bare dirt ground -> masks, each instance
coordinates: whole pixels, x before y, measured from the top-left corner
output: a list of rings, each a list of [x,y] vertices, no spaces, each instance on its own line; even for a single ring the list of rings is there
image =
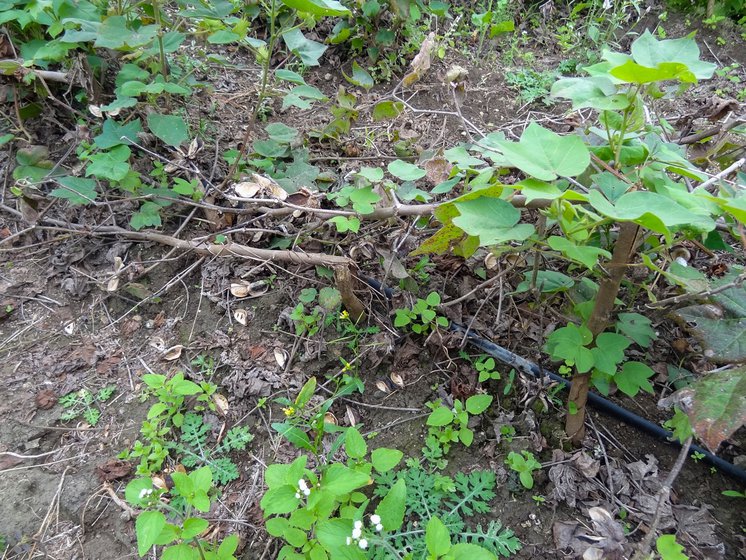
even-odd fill
[[[148,405],[140,402],[141,374],[183,371],[193,380],[213,380],[231,405],[226,418],[215,418],[216,424],[249,426],[255,436],[247,451],[234,454],[241,477],[225,487],[220,503],[209,515],[217,530],[242,534],[242,559],[274,558],[278,547],[263,531],[260,507],[264,464],[291,459],[294,451],[274,435],[268,425],[282,415],[271,398],[294,395],[307,377],[337,374],[343,345],[321,340],[297,340],[283,319],[302,288],[322,285],[313,268],[171,254],[157,244],[94,239],[38,229],[20,238],[0,255],[0,301],[14,310],[0,316],[0,531],[10,546],[3,558],[120,559],[137,557],[133,523],[120,497],[130,473],[116,458],[135,441]],[[506,376],[491,385],[500,405],[477,426],[472,449],[455,451],[449,470],[492,469],[498,474],[498,496],[489,515],[515,531],[523,545],[519,558],[564,558],[562,529],[586,522],[588,507],[609,503],[627,508],[629,535],[644,533],[655,492],[676,458],[677,450],[595,412],[591,416],[592,425],[580,470],[565,469],[573,456],[562,437],[562,409],[549,398],[539,398],[536,380],[517,378],[505,397]],[[337,143],[309,142],[310,162],[341,177],[365,160],[379,164],[395,157],[394,144],[404,139],[413,152],[449,148],[466,138],[460,121],[425,111],[452,106],[451,94],[441,77],[456,62],[469,70],[463,115],[485,131],[500,130],[515,139],[530,118],[563,133],[573,127],[562,106],[522,103],[504,78],[510,71],[493,48],[480,62],[450,52],[416,88],[408,102],[423,113],[407,111],[393,121],[372,124],[362,110],[348,137]],[[458,358],[460,340],[454,335],[423,342],[398,335],[390,328],[389,305],[375,291],[362,289],[359,295],[374,311],[371,320],[382,332],[364,340],[360,374],[367,391],[335,404],[332,411],[344,426],[350,409],[368,431],[380,433],[374,444],[396,447],[417,458],[424,436],[424,403],[457,386],[471,384],[473,375]],[[660,528],[675,530],[692,558],[746,558],[744,506],[720,493],[741,486],[702,463],[689,461],[676,483],[672,507]],[[502,307],[493,291],[449,308],[449,319],[464,324],[477,315],[472,328],[529,359],[542,362],[540,347],[558,312],[550,303],[535,309],[517,295]],[[214,85],[187,108],[194,123],[203,119],[218,145],[207,146],[202,164],[208,173],[218,165],[215,155],[240,141],[259,72],[241,52],[230,54],[245,70],[219,70],[205,76]],[[365,228],[364,243],[343,250],[355,252],[363,274],[380,279],[384,276],[375,247],[397,247],[408,268],[419,261],[405,256],[428,235],[397,219]],[[482,281],[474,273],[475,263],[435,256],[427,285],[452,299],[468,293]],[[112,386],[117,387],[112,399],[100,403],[101,417],[95,428],[81,419],[61,421],[60,397],[74,391]],[[657,322],[661,337],[652,353],[658,363],[697,363],[696,342],[663,316]],[[531,492],[524,491],[502,463],[507,451],[529,449],[546,465]],[[132,278],[156,264],[130,291],[109,293],[100,289],[118,255],[131,265]],[[718,89],[735,95],[732,82],[717,79],[691,90],[680,106],[665,109],[671,116],[692,112]],[[329,120],[327,110],[281,114],[278,100],[269,121],[280,121],[308,132]],[[229,295],[230,280],[236,278],[272,279],[268,294],[238,301]],[[332,98],[341,82],[339,57],[307,78]],[[704,57],[726,63],[746,63],[744,44],[733,42]],[[621,397],[619,403],[655,421],[665,419],[652,398],[637,402]],[[539,43],[534,50],[536,68],[552,68],[567,55]],[[360,107],[371,106],[391,89],[379,85],[368,94],[356,90]],[[309,224],[307,217],[288,217],[281,222],[288,236],[296,235]],[[403,376],[405,387],[386,394],[375,387],[393,373]],[[743,459],[746,447],[742,430],[728,446],[727,455]],[[592,471],[611,465],[614,473],[613,495]],[[500,440],[499,427],[507,422],[517,429],[513,441]],[[184,345],[178,360],[163,360],[163,348]],[[510,293],[522,277],[508,274],[501,292]],[[210,233],[206,223],[192,222],[191,237]],[[216,361],[209,372],[193,362],[202,355]],[[17,231],[15,217],[0,215],[0,226]],[[247,327],[232,318],[239,307],[249,312]],[[693,262],[704,269],[711,264],[712,256],[696,254]],[[290,363],[280,366],[275,350],[286,350]],[[269,236],[258,231],[248,242],[265,243]],[[255,222],[255,228],[275,228],[277,221]],[[75,219],[84,224],[96,217],[86,211]],[[7,184],[11,157],[2,160]],[[261,397],[270,397],[268,407],[256,408]],[[331,243],[348,242],[338,234]],[[44,139],[42,124],[34,132]],[[536,504],[531,495],[547,498]],[[405,300],[399,293],[393,307]]]

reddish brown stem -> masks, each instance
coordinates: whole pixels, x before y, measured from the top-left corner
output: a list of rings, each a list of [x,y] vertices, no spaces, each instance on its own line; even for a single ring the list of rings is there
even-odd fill
[[[619,235],[615,243],[611,261],[607,264],[608,274],[600,283],[600,287],[596,297],[594,307],[587,326],[595,338],[606,329],[612,313],[614,304],[631,257],[637,247],[639,226],[630,222],[621,223]],[[574,404],[574,413],[568,413],[566,421],[566,432],[576,446],[581,442],[585,434],[584,422],[586,405],[590,386],[591,372],[573,375],[570,391],[569,402]]]

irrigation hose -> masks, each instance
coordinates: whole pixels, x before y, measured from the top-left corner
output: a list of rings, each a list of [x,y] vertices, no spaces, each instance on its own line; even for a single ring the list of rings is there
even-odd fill
[[[452,323],[449,328],[454,332],[467,333],[468,342],[472,345],[506,365],[514,368],[540,379],[548,378],[568,389],[571,385],[570,381],[554,373],[544,370],[532,362],[496,344],[477,335],[458,324]],[[600,411],[615,417],[627,424],[647,433],[652,436],[671,445],[680,446],[678,440],[673,439],[673,434],[656,424],[624,408],[593,392],[589,392],[588,397],[589,404]],[[746,484],[746,471],[697,445],[691,445],[691,451],[704,455],[704,460],[714,466],[722,472]],[[390,288],[385,287],[375,279],[365,277],[364,281],[373,288],[382,293],[388,298],[393,297],[394,291]]]

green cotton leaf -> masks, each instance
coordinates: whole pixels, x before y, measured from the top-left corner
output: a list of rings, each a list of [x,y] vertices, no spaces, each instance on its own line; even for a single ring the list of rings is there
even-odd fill
[[[500,244],[515,240],[523,241],[534,233],[534,226],[530,224],[517,224],[520,219],[520,211],[504,200],[496,198],[484,196],[480,198],[454,203],[460,215],[452,219],[452,223],[459,227],[468,234],[479,238],[480,245],[484,246]]]
[[[137,135],[142,131],[142,126],[139,118],[122,125],[111,119],[106,119],[103,124],[102,133],[93,138],[93,142],[97,148],[104,150],[112,148],[119,145],[127,145],[131,143],[137,143],[138,139]]]
[[[293,9],[303,12],[311,14],[315,16],[346,16],[351,14],[350,10],[336,0],[282,0],[283,4]]]
[[[692,37],[659,41],[647,30],[631,44],[631,56],[637,64],[651,68],[656,68],[663,64],[670,63],[680,63],[686,66],[696,79],[707,79],[711,78],[716,68],[715,64],[710,63],[699,60],[700,50],[695,40]]]
[[[277,79],[290,82],[299,85],[306,85],[304,78],[296,72],[289,70],[283,69],[275,70],[275,75]]]
[[[679,63],[662,63],[655,68],[651,68],[640,65],[630,60],[629,60],[622,65],[611,70],[610,74],[616,78],[624,82],[639,84],[644,84],[669,80],[676,79],[686,83],[696,83],[696,77],[688,69],[686,65]]]
[[[294,54],[299,57],[305,66],[318,66],[320,57],[324,54],[328,47],[320,43],[306,38],[299,29],[295,28],[282,34],[283,39],[288,49]]]
[[[562,197],[563,191],[556,186],[555,184],[543,182],[536,179],[528,178],[512,186],[520,189],[520,193],[526,197],[526,203],[530,203],[532,201],[537,199],[548,200],[553,200]]]
[[[137,544],[138,552],[141,557],[145,555],[148,551],[155,543],[166,524],[166,519],[164,513],[157,511],[146,511],[137,516],[136,522],[136,526]]]
[[[350,458],[355,459],[361,459],[367,454],[367,445],[364,439],[356,428],[350,426],[345,433],[345,451]]]
[[[403,181],[414,181],[423,178],[427,173],[425,170],[413,164],[398,159],[389,163],[387,166],[389,173],[395,177]]]
[[[593,270],[598,262],[599,257],[602,256],[608,259],[611,258],[611,254],[606,250],[596,247],[585,245],[577,245],[568,239],[563,237],[555,236],[550,236],[547,241],[551,248],[562,253],[568,259],[581,263],[590,270]]]
[[[215,32],[211,34],[207,37],[207,42],[211,44],[228,44],[239,41],[242,37],[240,35],[231,31],[227,29],[223,29]]]
[[[153,202],[144,202],[141,206],[138,212],[133,214],[130,220],[130,224],[133,229],[138,230],[142,229],[144,227],[158,227],[162,225],[160,213],[161,207],[157,204]]]
[[[641,362],[631,361],[625,363],[620,371],[615,374],[613,379],[619,390],[631,397],[635,396],[642,390],[653,395],[654,391],[648,379],[656,373],[649,367]]]
[[[253,143],[252,148],[255,153],[263,157],[273,159],[283,157],[288,154],[288,147],[286,144],[282,144],[274,140],[258,140]]]
[[[82,205],[89,204],[97,199],[96,180],[85,178],[66,176],[55,180],[65,188],[55,188],[50,192],[50,196],[65,199],[72,205]]]
[[[336,216],[328,220],[333,223],[339,233],[345,233],[349,231],[356,233],[359,231],[361,223],[360,219],[356,217],[352,216]]]
[[[86,169],[86,176],[92,176],[113,181],[120,181],[125,178],[130,169],[128,161],[131,155],[131,151],[129,147],[125,146],[117,146],[106,152],[100,152],[90,156],[90,162]]]
[[[180,116],[174,115],[165,115],[156,113],[152,113],[147,116],[148,127],[153,134],[169,146],[177,147],[189,140],[189,134],[186,122]]]
[[[398,115],[402,113],[405,107],[402,102],[394,101],[382,101],[375,105],[372,112],[372,117],[373,121],[378,121],[397,117]]]
[[[573,177],[582,174],[590,163],[590,153],[579,136],[561,136],[532,122],[523,133],[519,142],[511,142],[503,139],[495,142],[509,163],[534,178],[546,181],[555,180],[558,176]]]
[[[709,303],[688,306],[673,312],[675,316],[686,322],[686,328],[694,334],[701,342],[710,360],[719,363],[738,363],[746,361],[746,288],[743,284],[728,289],[722,292],[712,295]],[[711,284],[709,288],[716,288],[721,285],[734,281],[737,274],[733,273]]]
[[[601,372],[610,375],[614,375],[618,364],[622,362],[625,356],[625,350],[631,345],[631,341],[627,337],[615,333],[605,332],[598,335],[595,342],[595,347],[591,349],[594,359],[594,367]]]
[[[272,123],[266,126],[265,129],[270,139],[278,143],[289,144],[296,140],[299,134],[298,130],[279,122],[275,123]]]
[[[579,374],[586,373],[594,366],[594,354],[586,346],[591,343],[593,337],[590,331],[584,326],[579,327],[573,324],[569,324],[552,332],[547,338],[546,345],[546,352],[555,360],[563,360],[569,365],[574,365]]]
[[[633,186],[618,178],[613,174],[607,171],[601,173],[592,175],[591,179],[594,185],[596,185],[609,201],[615,202]]]
[[[473,395],[466,400],[465,407],[467,412],[472,415],[477,415],[483,413],[489,406],[492,402],[493,398],[491,395],[482,394],[478,395]]]
[[[693,229],[705,232],[710,231],[715,228],[715,224],[711,217],[688,210],[671,199],[658,193],[643,191],[635,191],[624,194],[613,205],[598,191],[593,190],[588,193],[589,203],[601,214],[617,221],[632,221],[658,233],[670,235],[669,228],[682,228]]]
[[[573,279],[561,272],[548,270],[539,270],[537,275],[536,286],[541,293],[553,293],[566,291],[573,287],[575,283]],[[531,278],[534,274],[530,271],[524,273],[525,280],[516,288],[516,293],[522,293],[529,290]]]
[[[733,369],[721,371],[712,374],[708,374],[696,381],[689,387],[685,389],[687,395],[691,395],[692,405],[687,414],[695,434],[702,441],[715,453],[720,444],[746,423],[746,366],[740,366]]]
[[[663,560],[689,560],[689,556],[684,553],[684,548],[676,542],[676,536],[672,534],[668,534],[662,535],[656,540],[656,549]]]
[[[349,198],[352,203],[352,207],[354,211],[360,214],[371,214],[374,210],[374,205],[380,201],[381,197],[373,191],[372,187],[363,187],[361,188],[355,189],[350,193]]]
[[[451,541],[450,532],[438,517],[432,517],[426,525],[425,541],[428,551],[432,557],[437,558],[446,555],[451,548]]]
[[[372,183],[376,183],[382,181],[384,177],[384,172],[382,168],[376,167],[362,167],[356,174],[366,179]]]
[[[406,498],[407,491],[405,480],[401,477],[391,488],[382,499],[376,508],[375,513],[381,517],[381,523],[386,531],[397,531],[402,527],[405,512]]]
[[[613,81],[603,75],[596,77],[572,78],[563,78],[556,81],[551,88],[551,97],[570,99],[572,103],[573,109],[592,108],[599,110],[610,110],[617,111],[622,110],[629,106],[629,98],[625,95],[617,93],[617,86]]]
[[[370,74],[355,61],[353,61],[352,70],[352,75],[348,76],[343,71],[343,75],[348,82],[359,87],[364,88],[367,92],[376,84]]]
[[[428,417],[426,421],[426,425],[431,426],[440,427],[445,426],[451,423],[454,417],[453,413],[450,409],[443,406],[440,406],[433,411]]]
[[[616,330],[627,337],[631,339],[643,348],[647,348],[653,340],[657,339],[657,334],[651,326],[651,321],[643,315],[636,313],[620,313],[617,318]]]
[[[284,110],[292,106],[303,110],[311,108],[314,101],[320,101],[328,99],[317,87],[306,85],[299,85],[291,90],[290,92],[283,97],[282,108]]]
[[[149,44],[156,36],[160,27],[154,24],[142,26],[138,29],[128,28],[127,19],[123,16],[110,16],[105,18],[99,27],[94,45],[99,48],[120,49],[127,48],[132,49]]]
[[[380,473],[385,473],[397,466],[403,457],[403,452],[397,449],[377,448],[371,452],[371,462],[375,470]]]

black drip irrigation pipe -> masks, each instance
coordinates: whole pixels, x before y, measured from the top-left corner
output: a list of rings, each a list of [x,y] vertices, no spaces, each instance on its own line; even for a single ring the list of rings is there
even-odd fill
[[[548,378],[555,382],[559,383],[569,390],[571,384],[568,380],[554,373],[544,370],[537,365],[500,346],[469,331],[465,327],[451,322],[449,329],[455,332],[465,333],[469,342],[474,346],[504,364],[541,379]],[[648,420],[624,408],[593,392],[588,392],[588,403],[600,411],[612,415],[625,423],[667,443],[680,447],[680,442],[674,439],[671,432]],[[704,459],[722,472],[746,484],[746,471],[697,445],[691,445],[690,450],[704,455]],[[380,282],[371,278],[363,278],[366,283],[389,298],[393,297],[395,290],[383,286]]]

